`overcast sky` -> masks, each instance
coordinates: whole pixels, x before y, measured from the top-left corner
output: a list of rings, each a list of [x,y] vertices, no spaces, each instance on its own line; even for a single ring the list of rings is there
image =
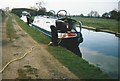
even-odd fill
[[[85,15],[87,15],[91,10],[96,11],[101,15],[102,14],[105,12],[108,12],[114,9],[118,9],[118,3],[120,0],[41,0],[45,2],[46,3],[42,6],[45,6],[47,9],[47,11],[52,10],[59,11],[57,10],[63,9],[68,10],[66,11],[73,15],[76,14],[78,15],[82,13]],[[40,0],[0,0],[0,8],[10,7],[10,9],[13,8],[30,8],[31,6],[35,6],[36,4],[36,2],[42,1]]]

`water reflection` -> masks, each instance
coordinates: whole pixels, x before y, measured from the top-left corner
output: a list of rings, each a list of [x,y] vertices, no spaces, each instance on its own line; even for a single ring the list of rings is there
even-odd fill
[[[118,58],[117,58],[113,56],[108,56],[104,54],[97,51],[95,51],[82,47],[81,46],[81,51],[83,55],[83,58],[90,62],[90,63],[95,65],[101,68],[101,70],[108,74],[112,77],[117,77],[118,73]]]
[[[96,32],[84,29],[83,28],[82,32],[84,40],[84,41],[81,45],[80,47],[86,47],[92,50],[97,50],[99,52],[104,53],[104,54],[118,57],[118,37],[115,36],[115,35],[102,32]]]
[[[91,63],[101,68],[104,72],[108,73],[111,77],[117,77],[118,73],[118,38],[116,37],[112,34],[110,34],[102,32],[96,32],[84,29],[83,28],[82,32],[84,40],[83,43],[80,44],[80,48],[82,53],[82,57]]]

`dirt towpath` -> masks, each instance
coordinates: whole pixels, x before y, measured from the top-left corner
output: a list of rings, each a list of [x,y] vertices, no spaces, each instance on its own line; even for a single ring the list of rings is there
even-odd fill
[[[3,65],[1,66],[5,66],[6,63],[13,59],[23,56],[26,52],[30,51],[31,48],[34,47],[32,51],[25,57],[22,60],[16,61],[12,63],[3,71],[2,76],[3,79],[75,79],[79,78],[72,73],[56,59],[46,50],[47,45],[39,44],[36,42],[23,30],[21,28],[17,23],[15,19],[13,18],[12,20],[15,31],[17,35],[17,37],[11,41],[10,42],[8,37],[7,39],[6,32],[6,24],[4,24],[3,29],[3,46],[2,51],[3,49],[2,57]]]

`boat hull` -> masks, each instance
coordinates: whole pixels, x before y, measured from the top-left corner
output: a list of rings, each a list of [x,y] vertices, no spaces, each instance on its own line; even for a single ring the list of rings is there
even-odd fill
[[[78,37],[74,38],[62,39],[63,40],[59,39],[61,40],[60,45],[65,48],[69,50],[79,56],[82,57],[81,51],[80,50],[78,46],[79,46],[80,42],[78,42]]]
[[[82,57],[81,51],[80,50],[78,46],[79,46],[79,45],[83,40],[80,36],[79,37],[67,38],[63,38],[65,39],[58,38],[58,44],[63,47],[69,50],[79,56]],[[44,29],[33,24],[31,25],[36,28],[41,32],[44,33],[44,34],[52,39],[52,37],[51,32]]]

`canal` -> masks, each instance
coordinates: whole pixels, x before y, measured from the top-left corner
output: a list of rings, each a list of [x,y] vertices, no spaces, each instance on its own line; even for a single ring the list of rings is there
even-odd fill
[[[81,51],[82,55],[82,58],[88,61],[89,63],[94,65],[100,68],[103,72],[107,73],[110,77],[117,78],[118,76],[118,56],[119,58],[118,53],[118,41],[120,41],[120,39],[117,37],[115,35],[103,32],[96,32],[91,30],[83,29],[82,28],[82,32],[84,40],[83,43],[80,44],[79,47]]]

